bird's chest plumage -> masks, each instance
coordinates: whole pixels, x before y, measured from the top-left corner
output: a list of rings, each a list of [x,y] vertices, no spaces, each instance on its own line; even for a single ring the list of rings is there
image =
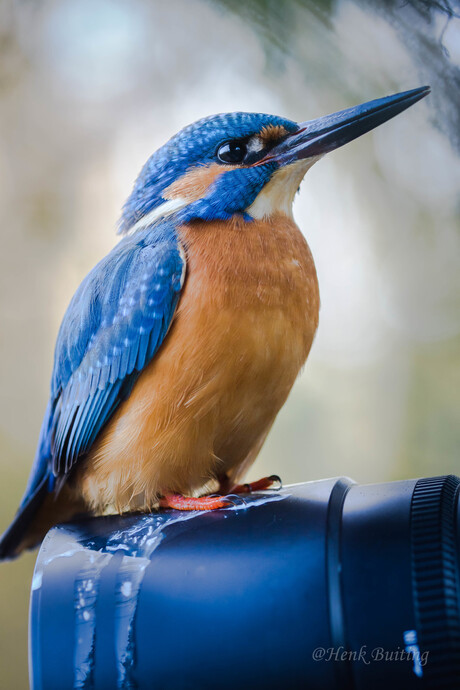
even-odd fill
[[[177,313],[165,342],[155,358],[140,376],[128,400],[122,404],[96,444],[85,473],[87,485],[95,472],[107,474],[107,480],[118,496],[116,503],[123,505],[125,498],[121,477],[128,478],[131,494],[148,495],[150,502],[156,494],[172,490],[187,493],[202,486],[212,476],[225,471],[235,474],[261,444],[308,354],[318,322],[319,298],[315,268],[308,246],[294,222],[283,215],[277,215],[266,221],[247,222],[241,219],[226,222],[194,223],[179,229],[179,237],[187,257],[186,280]],[[120,481],[116,480],[118,466]]]
[[[178,312],[178,321],[187,319],[190,330],[189,338],[193,350],[200,350],[198,370],[210,368],[220,382],[220,397],[234,397],[243,404],[245,394],[254,397],[253,403],[260,397],[266,398],[285,387],[289,388],[307,356],[317,326],[319,302],[316,274],[312,258],[307,245],[296,225],[283,214],[266,221],[234,221],[185,227],[181,234],[188,256],[189,271],[185,293]]]

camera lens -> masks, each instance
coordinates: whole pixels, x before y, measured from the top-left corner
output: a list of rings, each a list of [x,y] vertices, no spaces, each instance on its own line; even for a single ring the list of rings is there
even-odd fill
[[[285,487],[282,491],[254,494],[238,500],[228,509],[203,513],[162,512],[153,514],[91,519],[51,529],[39,552],[32,587],[30,626],[30,673],[33,690],[77,688],[167,688],[171,690],[246,687],[251,688],[368,689],[456,688],[460,686],[459,480],[455,475],[361,486],[345,478],[323,480]]]
[[[340,565],[329,572],[331,631],[335,647],[342,645],[351,653],[336,665],[338,688],[394,687],[459,688],[460,676],[459,547],[457,530],[459,481],[457,477],[448,476],[423,479],[413,482],[397,482],[348,488],[341,519]],[[365,644],[366,658],[357,662],[353,654]],[[332,490],[330,507],[335,493],[343,483],[339,481]],[[333,530],[339,519],[330,515],[330,526]],[[333,549],[334,541],[329,539],[329,548]]]

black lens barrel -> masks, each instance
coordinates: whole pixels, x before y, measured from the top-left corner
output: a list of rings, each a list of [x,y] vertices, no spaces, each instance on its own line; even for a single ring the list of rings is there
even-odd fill
[[[459,478],[449,476],[360,486],[343,477],[285,487],[282,491],[251,495],[229,509],[204,513],[161,512],[152,514],[92,519],[52,528],[39,551],[32,587],[30,615],[30,677],[33,690],[166,688],[176,690],[247,687],[257,689],[294,688],[352,690],[460,688]]]

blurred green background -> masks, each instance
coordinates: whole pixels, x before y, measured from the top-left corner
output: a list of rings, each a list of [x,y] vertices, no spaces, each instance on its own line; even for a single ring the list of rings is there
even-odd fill
[[[0,256],[0,530],[6,527],[18,504],[32,459],[47,398],[55,337],[67,303],[84,275],[116,242],[114,231],[121,206],[144,160],[178,129],[201,116],[220,111],[243,110],[274,113],[298,120],[310,119],[366,100],[429,83],[433,95],[379,129],[327,157],[309,172],[295,203],[295,216],[310,245],[317,264],[322,300],[320,327],[310,358],[249,477],[278,472],[287,483],[343,474],[367,482],[460,471],[458,452],[460,436],[460,19],[448,2],[271,1],[203,0],[45,0],[40,3],[19,0],[0,4],[0,198],[2,249]],[[0,565],[0,688],[27,688],[27,619],[28,595],[35,554],[28,554],[18,561]]]

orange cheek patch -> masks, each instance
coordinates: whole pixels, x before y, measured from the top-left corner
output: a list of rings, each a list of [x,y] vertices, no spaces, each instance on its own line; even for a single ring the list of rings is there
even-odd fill
[[[276,142],[288,133],[284,126],[280,125],[266,125],[260,132],[258,136],[264,146],[265,146],[269,143]]]
[[[225,172],[235,167],[233,166],[227,166],[214,163],[208,166],[200,166],[193,169],[188,172],[165,189],[163,196],[164,199],[169,200],[180,198],[184,198],[190,202],[203,198],[211,185],[219,176]]]

